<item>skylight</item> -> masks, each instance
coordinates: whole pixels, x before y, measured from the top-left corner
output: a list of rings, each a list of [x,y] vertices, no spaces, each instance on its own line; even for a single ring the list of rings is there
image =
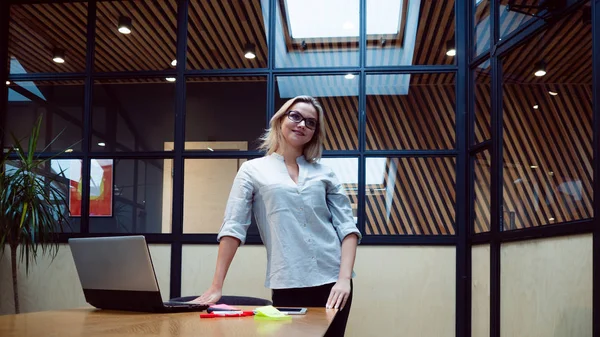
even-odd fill
[[[330,0],[326,1],[316,0],[286,0],[286,9],[291,37],[295,39],[318,38],[359,37],[359,0]],[[392,34],[398,34],[400,25],[402,0],[368,0],[367,5],[367,35]]]
[[[15,83],[39,97],[45,101],[46,99],[42,93],[32,81],[17,81]],[[10,65],[10,74],[26,74],[27,72],[17,59],[11,56]],[[30,101],[30,99],[25,97],[19,93],[12,89],[9,89],[8,102],[23,101]]]

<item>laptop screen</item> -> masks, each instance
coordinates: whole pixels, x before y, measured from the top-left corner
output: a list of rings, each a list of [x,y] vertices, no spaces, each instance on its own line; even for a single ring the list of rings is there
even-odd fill
[[[159,291],[158,285],[146,242],[144,236],[122,236],[120,237],[78,238],[69,239],[69,243],[79,277],[83,289],[134,291],[148,291],[155,292]]]

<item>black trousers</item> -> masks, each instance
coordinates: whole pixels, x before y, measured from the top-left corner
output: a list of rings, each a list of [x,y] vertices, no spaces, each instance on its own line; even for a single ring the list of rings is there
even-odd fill
[[[304,288],[276,289],[272,289],[272,298],[273,306],[278,307],[325,307],[330,294],[331,289],[336,283],[331,283],[319,286]],[[344,336],[346,326],[352,301],[353,291],[353,285],[351,280],[351,292],[344,308],[337,313],[324,336],[329,337],[333,337]]]

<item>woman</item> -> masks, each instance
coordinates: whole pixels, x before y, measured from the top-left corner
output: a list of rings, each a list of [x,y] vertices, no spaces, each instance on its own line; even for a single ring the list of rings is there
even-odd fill
[[[307,96],[298,96],[286,102],[270,121],[270,127],[262,138],[261,149],[266,150],[267,156],[244,162],[235,178],[227,204],[224,221],[217,238],[220,243],[212,286],[194,301],[209,304],[217,302],[222,294],[222,287],[227,271],[239,245],[244,242],[253,211],[267,254],[267,272],[265,286],[272,289],[273,306],[322,307],[340,309],[325,336],[343,336],[352,300],[352,273],[358,241],[362,237],[355,224],[349,200],[331,169],[316,162],[321,158],[325,130],[323,109],[314,98]]]

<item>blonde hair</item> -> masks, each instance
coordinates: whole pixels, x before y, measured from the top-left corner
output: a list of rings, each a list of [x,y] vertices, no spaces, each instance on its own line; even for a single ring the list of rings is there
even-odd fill
[[[318,116],[318,124],[310,141],[304,146],[303,153],[306,160],[310,162],[315,162],[321,158],[323,145],[325,138],[325,125],[323,108],[317,100],[310,96],[297,96],[287,101],[275,114],[270,121],[270,126],[260,138],[261,143],[258,150],[266,151],[268,155],[274,153],[284,141],[281,126],[284,118],[286,118],[286,114],[293,105],[300,102],[309,104],[313,106],[317,112]]]

